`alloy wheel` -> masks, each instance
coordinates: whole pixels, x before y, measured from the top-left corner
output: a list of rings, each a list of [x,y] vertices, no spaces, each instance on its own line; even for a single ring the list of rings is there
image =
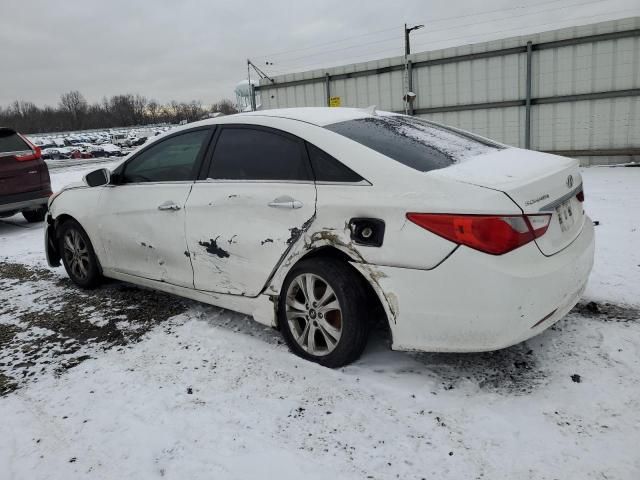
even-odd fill
[[[337,297],[334,291],[326,281],[317,275],[309,273],[303,273],[294,278],[288,288],[286,299],[286,316],[293,338],[300,347],[309,354],[316,356],[322,356],[327,355],[335,349],[341,337],[343,324],[342,311]]]
[[[64,234],[64,257],[73,275],[80,280],[85,280],[89,277],[90,261],[90,255],[88,246],[79,232],[75,228],[71,228]]]

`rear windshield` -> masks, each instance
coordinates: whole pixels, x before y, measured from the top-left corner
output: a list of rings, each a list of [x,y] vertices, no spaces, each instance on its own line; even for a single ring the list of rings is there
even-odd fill
[[[13,130],[0,128],[0,154],[10,152],[16,152],[21,151],[30,150],[30,148]]]
[[[476,136],[413,117],[397,115],[380,115],[378,116],[346,121],[328,125],[326,128],[368,147],[414,169],[425,172],[446,167],[474,156],[504,148],[500,145]]]

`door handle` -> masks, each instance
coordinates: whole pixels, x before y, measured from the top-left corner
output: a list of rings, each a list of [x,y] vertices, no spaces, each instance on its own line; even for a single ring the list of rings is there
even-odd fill
[[[165,211],[176,211],[181,209],[181,207],[173,202],[174,201],[167,201],[158,206],[158,210]]]
[[[282,196],[284,197],[279,197],[268,203],[268,206],[273,208],[288,209],[298,209],[302,207],[303,203],[288,196]]]

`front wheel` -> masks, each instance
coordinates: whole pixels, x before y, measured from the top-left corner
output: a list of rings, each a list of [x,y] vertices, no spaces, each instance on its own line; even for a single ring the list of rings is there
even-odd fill
[[[299,356],[327,367],[336,368],[353,362],[360,356],[366,345],[369,331],[367,297],[362,278],[347,264],[342,261],[330,258],[314,258],[308,260],[304,260],[294,267],[285,280],[279,300],[278,311],[279,326],[285,340],[292,351]]]
[[[58,236],[58,244],[59,252],[66,270],[69,276],[74,283],[82,288],[89,289],[96,287],[102,279],[98,261],[88,236],[79,223],[74,220],[67,220],[59,227]]]

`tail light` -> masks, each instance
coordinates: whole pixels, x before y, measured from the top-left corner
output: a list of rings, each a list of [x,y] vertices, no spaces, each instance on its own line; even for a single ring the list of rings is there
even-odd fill
[[[584,202],[584,191],[581,189],[576,195],[576,197],[580,202]]]
[[[407,218],[417,225],[450,241],[493,255],[502,255],[528,243],[541,236],[547,231],[551,218],[551,214],[519,215],[489,215],[408,213]]]
[[[29,146],[31,150],[26,150],[15,156],[16,161],[25,161],[36,160],[41,158],[41,148],[35,145],[28,140],[24,135],[18,134],[22,139]]]

